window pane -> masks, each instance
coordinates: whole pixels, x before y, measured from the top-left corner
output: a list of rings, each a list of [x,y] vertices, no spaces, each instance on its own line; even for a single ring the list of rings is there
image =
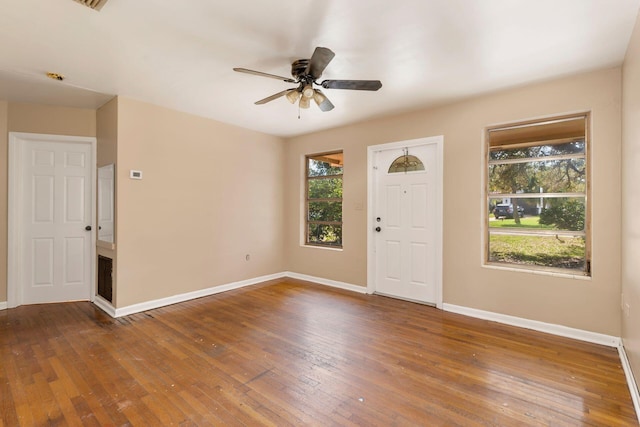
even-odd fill
[[[332,221],[341,222],[342,220],[342,202],[320,202],[310,201],[308,205],[308,221],[323,221],[334,222]]]
[[[580,140],[561,144],[544,145],[529,147],[502,149],[492,149],[490,152],[490,160],[500,160],[526,158],[541,158],[551,156],[574,154],[585,154],[585,140]]]
[[[331,246],[342,246],[342,226],[338,225],[312,224],[308,224],[308,243],[321,244]]]
[[[494,193],[540,193],[586,192],[586,166],[585,158],[579,159],[567,159],[508,164],[489,164],[489,192]]]
[[[342,198],[342,177],[338,178],[308,179],[308,199]]]
[[[570,231],[585,231],[585,197],[567,198],[550,198],[542,197],[538,198],[518,199],[513,198],[510,203],[503,203],[503,199],[490,199],[489,228],[515,229],[521,228],[528,229]],[[514,205],[517,206],[519,220],[517,223],[514,217]]]
[[[311,177],[318,176],[322,176],[341,175],[343,172],[343,168],[341,163],[334,163],[332,159],[323,160],[322,155],[317,157],[308,157],[308,176]]]
[[[540,214],[540,224],[552,225],[553,229],[559,230],[580,231],[585,231],[585,198],[548,198],[543,200],[544,205]]]
[[[310,155],[306,157],[307,166],[306,189],[306,227],[306,244],[336,247],[342,247],[342,205],[343,183],[343,151]]]
[[[530,266],[550,267],[584,271],[585,263],[585,237],[559,236],[511,235],[491,235],[489,241],[489,262],[502,262]]]
[[[406,154],[393,161],[388,170],[388,173],[395,173],[415,171],[421,171],[425,170],[423,162],[415,156]]]

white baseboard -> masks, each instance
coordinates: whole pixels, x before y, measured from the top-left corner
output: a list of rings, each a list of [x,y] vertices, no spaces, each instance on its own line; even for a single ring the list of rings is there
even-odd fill
[[[0,301],[0,310],[4,310],[8,308],[8,304],[7,301]]]
[[[287,271],[284,274],[285,277],[306,281],[346,290],[358,293],[367,293],[367,286],[360,286],[338,281],[302,274]]]
[[[621,344],[621,339],[618,337],[572,328],[560,325],[553,324],[532,320],[486,311],[444,303],[443,310],[468,316],[524,328],[588,342],[618,348]]]
[[[120,317],[129,315],[186,301],[207,296],[256,284],[271,280],[277,279],[285,277],[285,273],[275,273],[277,274],[268,275],[213,287],[191,292],[176,295],[168,297],[127,306],[120,308],[116,308],[113,317]]]
[[[111,316],[116,318],[170,305],[223,292],[261,283],[268,281],[287,277],[351,291],[359,293],[366,293],[367,289],[366,287],[292,272],[282,272],[217,286],[196,291],[176,295],[169,297],[144,302],[120,308],[115,308],[105,300],[99,297],[95,297],[94,304]]]
[[[97,295],[94,300],[93,303],[106,313],[112,317],[116,318],[116,311],[114,307],[108,301],[101,297]]]
[[[625,375],[632,399],[636,414],[640,423],[640,391],[638,388],[638,384],[635,380],[623,343],[622,343],[618,346],[618,350],[621,361],[622,367]]]

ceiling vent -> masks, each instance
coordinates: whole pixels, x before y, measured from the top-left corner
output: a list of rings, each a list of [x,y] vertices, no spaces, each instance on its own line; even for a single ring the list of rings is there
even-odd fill
[[[99,11],[104,5],[107,1],[108,0],[75,0],[76,2],[84,5],[92,9],[97,10]]]

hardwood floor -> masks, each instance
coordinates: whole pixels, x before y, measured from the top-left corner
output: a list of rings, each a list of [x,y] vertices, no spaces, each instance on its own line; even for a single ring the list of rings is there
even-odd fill
[[[493,426],[629,426],[638,424],[616,349],[595,345],[448,313],[429,307],[378,296],[361,295],[291,280],[267,283],[117,319],[110,318],[88,302],[29,306],[0,311],[0,426],[86,425],[90,426],[319,425],[398,426],[402,425]]]

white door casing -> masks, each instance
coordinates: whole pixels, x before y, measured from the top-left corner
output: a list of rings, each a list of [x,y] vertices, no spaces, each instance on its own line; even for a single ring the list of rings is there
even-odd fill
[[[9,133],[9,173],[8,306],[13,307],[23,304],[42,303],[92,299],[95,287],[95,206],[96,138],[16,133]]]
[[[441,308],[442,301],[442,136],[380,145],[369,147],[368,209],[368,291],[434,305]],[[388,173],[389,166],[406,152],[419,158],[425,166],[423,171]]]

